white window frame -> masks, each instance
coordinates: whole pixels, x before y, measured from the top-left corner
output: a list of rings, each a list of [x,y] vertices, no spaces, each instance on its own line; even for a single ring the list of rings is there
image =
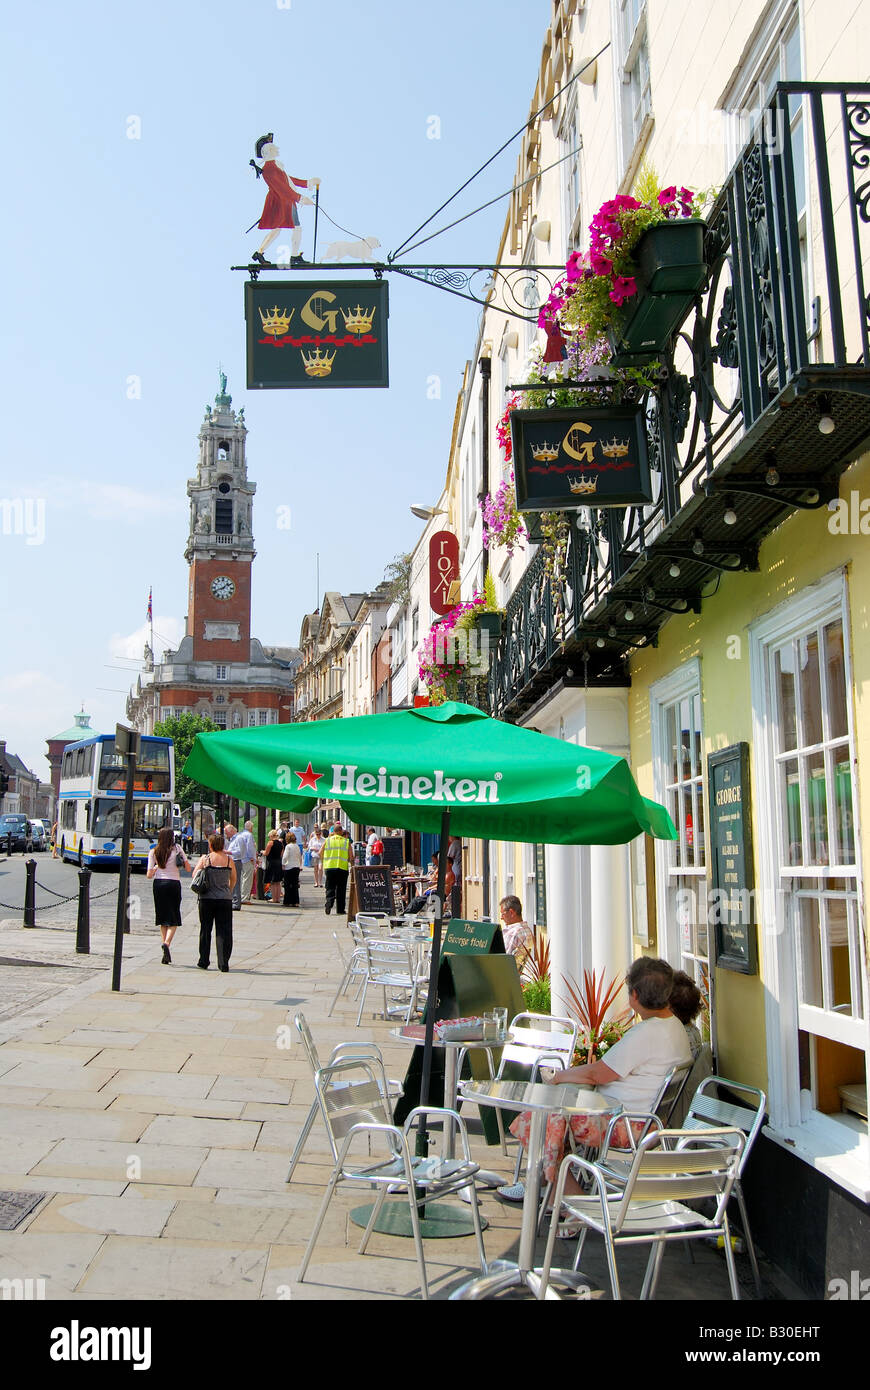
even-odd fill
[[[220,681],[225,681],[229,679],[227,664],[216,664],[215,669],[215,680]]]
[[[668,711],[683,700],[699,696],[702,701],[701,749],[697,776],[700,780],[699,798],[705,835],[705,844],[709,844],[706,763],[703,722],[703,697],[700,659],[694,657],[654,684],[650,690],[650,708],[654,798],[662,804],[667,804],[667,793],[672,784],[666,720]],[[662,957],[674,962],[686,956],[693,960],[702,959],[695,951],[684,951],[680,928],[670,896],[671,886],[670,842],[656,840],[655,845],[656,871],[656,911],[660,937],[657,949]],[[712,1050],[716,1052],[715,952],[714,928],[708,908],[708,857],[705,851],[704,863],[699,866],[680,865],[680,877],[694,880],[698,908],[707,918],[707,952],[706,961],[709,984],[710,1030]],[[696,814],[693,825],[697,834],[699,821]]]
[[[861,913],[863,897],[858,791],[849,605],[845,571],[839,569],[757,620],[749,628],[755,788],[756,792],[757,873],[763,904],[775,909],[761,913],[759,925],[762,972],[764,984],[770,1122],[766,1133],[864,1201],[870,1200],[870,1145],[866,1129],[863,1134],[830,1116],[801,1106],[798,1036],[800,1028],[794,934],[786,920],[786,895],[779,891],[778,820],[780,813],[776,788],[774,728],[775,710],[769,675],[770,653],[786,640],[802,635],[813,626],[840,619],[843,627],[848,730],[853,762],[853,793],[858,904]],[[870,1020],[864,1019],[864,1058],[870,1054]],[[868,987],[865,953],[860,951],[858,965],[864,969],[863,984],[865,1000]],[[863,937],[865,924],[858,922]]]
[[[565,260],[575,250],[580,249],[583,236],[582,199],[582,142],[577,119],[578,108],[577,95],[577,83],[571,87],[559,133],[562,156],[564,160],[562,168],[562,196]]]
[[[633,172],[653,122],[648,35],[647,2],[642,0],[638,7],[637,17],[629,32],[630,16],[626,13],[635,0],[611,0],[614,76],[615,113],[619,160],[623,181]],[[644,80],[641,58],[645,55],[646,67]],[[635,101],[635,91],[639,86],[639,91]]]

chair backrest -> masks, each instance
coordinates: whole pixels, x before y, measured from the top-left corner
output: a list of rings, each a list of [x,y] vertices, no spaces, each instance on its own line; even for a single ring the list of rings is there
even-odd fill
[[[678,1064],[671,1068],[662,1082],[657,1095],[650,1109],[662,1122],[663,1126],[667,1127],[694,1064],[691,1060],[683,1064]]]
[[[313,1074],[317,1073],[321,1066],[316,1046],[304,1015],[300,1010],[294,1017],[294,1024],[299,1035]]]
[[[607,1183],[613,1194],[610,1211],[612,1229],[616,1234],[630,1213],[631,1202],[661,1203],[693,1201],[712,1197],[717,1204],[714,1222],[719,1223],[738,1173],[746,1139],[741,1128],[719,1127],[704,1135],[692,1130],[661,1130],[650,1134],[639,1143],[630,1167],[622,1179],[607,1170]]]
[[[503,1049],[497,1076],[501,1078],[505,1067],[510,1064],[528,1068],[534,1067],[537,1062],[551,1060],[554,1066],[565,1068],[571,1065],[577,1037],[578,1027],[576,1021],[566,1017],[522,1012],[513,1017],[508,1029],[508,1039]]]
[[[357,913],[356,921],[362,930],[376,930],[389,929],[390,923],[389,914],[381,912],[373,912],[369,913]]]
[[[365,944],[370,978],[385,975],[406,974],[410,979],[413,975],[413,952],[406,942],[366,937]]]
[[[698,1131],[724,1126],[731,1126],[740,1129],[746,1137],[740,1165],[741,1175],[764,1119],[766,1104],[766,1094],[758,1088],[715,1075],[703,1080],[694,1095],[689,1112],[683,1122],[683,1129]],[[748,1103],[742,1104],[719,1099],[717,1092],[720,1087]]]
[[[315,1086],[318,1103],[335,1160],[338,1156],[339,1145],[354,1125],[364,1123],[391,1125],[392,1119],[388,1112],[386,1103],[387,1085],[382,1065],[374,1056],[363,1058],[344,1058],[319,1069],[315,1075]]]

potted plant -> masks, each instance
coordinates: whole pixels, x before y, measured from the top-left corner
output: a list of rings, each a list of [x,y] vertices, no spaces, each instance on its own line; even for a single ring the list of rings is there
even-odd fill
[[[482,634],[486,633],[490,642],[497,641],[501,635],[503,620],[503,611],[498,604],[492,572],[488,569],[484,581],[483,602],[478,608],[474,617],[474,624]]]
[[[607,984],[603,969],[600,976],[584,969],[583,986],[579,986],[576,981],[562,977],[568,994],[566,1005],[569,1013],[577,1019],[581,1028],[575,1059],[576,1064],[583,1064],[600,1059],[612,1045],[623,1036],[631,1020],[631,1010],[612,1020],[605,1017],[619,993],[621,982],[615,977]]]

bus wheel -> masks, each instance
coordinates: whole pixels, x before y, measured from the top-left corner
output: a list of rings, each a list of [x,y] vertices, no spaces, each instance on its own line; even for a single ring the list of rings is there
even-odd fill
[[[83,869],[83,845],[81,841],[80,842],[78,852],[78,857],[77,861],[79,870]]]

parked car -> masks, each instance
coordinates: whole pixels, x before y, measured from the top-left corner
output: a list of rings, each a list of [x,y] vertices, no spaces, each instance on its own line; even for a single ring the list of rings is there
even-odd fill
[[[31,822],[33,841],[33,851],[44,851],[47,849],[49,840],[49,831],[44,822],[38,819]]]
[[[5,848],[9,848],[11,838],[11,851],[20,850],[25,853],[33,851],[33,835],[31,823],[25,815],[18,813],[8,813],[0,816],[0,843]]]

